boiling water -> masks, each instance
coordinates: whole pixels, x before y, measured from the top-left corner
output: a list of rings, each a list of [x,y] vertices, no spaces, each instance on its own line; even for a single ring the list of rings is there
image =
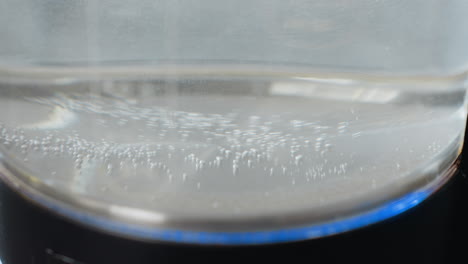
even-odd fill
[[[203,217],[239,217],[314,210],[377,194],[385,195],[387,186],[400,186],[405,189],[407,183],[422,178],[428,164],[454,158],[448,155],[460,147],[465,124],[464,91],[454,80],[392,79],[355,77],[346,78],[329,75],[312,76],[232,74],[228,73],[205,75],[201,74],[138,76],[110,74],[92,78],[53,78],[21,79],[6,77],[0,84],[0,144],[5,156],[23,166],[32,178],[77,199],[85,198],[109,204],[141,209],[174,217],[198,216]]]

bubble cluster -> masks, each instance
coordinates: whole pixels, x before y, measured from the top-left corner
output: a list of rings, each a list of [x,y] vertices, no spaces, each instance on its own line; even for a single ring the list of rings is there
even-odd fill
[[[81,117],[82,123],[87,123],[90,129],[101,131],[108,130],[107,134],[87,136],[85,129],[65,131],[31,129],[28,133],[19,128],[9,128],[5,125],[1,126],[1,144],[9,148],[18,148],[25,154],[33,150],[44,155],[71,155],[77,169],[90,160],[104,165],[107,175],[128,167],[140,168],[144,167],[165,175],[170,182],[176,176],[184,181],[195,175],[210,171],[225,173],[230,166],[230,172],[233,176],[253,170],[261,172],[269,176],[277,175],[302,176],[313,179],[325,176],[320,165],[311,165],[312,161],[317,159],[317,155],[322,156],[333,147],[331,131],[336,130],[340,133],[344,133],[349,124],[345,122],[338,123],[336,127],[322,125],[320,121],[290,120],[279,115],[251,115],[246,117],[235,111],[224,114],[211,114],[176,110],[160,106],[143,107],[123,101],[79,95],[36,98],[32,102],[50,107],[61,107]],[[119,138],[119,133],[129,132],[132,140]],[[117,137],[111,133],[116,132]]]
[[[396,102],[376,103],[371,101],[347,100],[341,96],[335,100],[327,87],[288,79],[282,87],[271,80],[263,81],[256,78],[237,80],[225,77],[219,80],[191,80],[181,76],[182,80],[132,80],[82,81],[49,87],[42,84],[35,86],[4,86],[0,104],[0,151],[25,169],[38,180],[58,190],[72,194],[76,197],[162,212],[225,214],[230,216],[234,214],[299,210],[313,206],[326,206],[337,201],[347,201],[383,187],[396,180],[402,181],[429,161],[438,157],[456,138],[464,128],[455,107],[430,107],[424,104],[404,101],[404,93],[395,98]]]

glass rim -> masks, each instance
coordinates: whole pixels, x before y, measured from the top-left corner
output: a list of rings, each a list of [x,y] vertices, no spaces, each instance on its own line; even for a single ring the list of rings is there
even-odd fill
[[[5,152],[0,145],[0,179],[26,199],[46,210],[82,225],[116,235],[138,240],[198,244],[239,245],[280,243],[324,237],[357,229],[395,216],[419,204],[443,186],[458,169],[460,149],[460,136],[451,143],[455,147],[446,149],[444,156],[449,158],[442,161],[431,160],[417,170],[394,182],[351,201],[339,201],[335,204],[319,210],[303,212],[291,212],[281,215],[262,215],[233,218],[208,218],[198,217],[182,219],[142,209],[109,204],[101,201],[79,197],[72,193],[63,192],[47,185],[10,157]]]

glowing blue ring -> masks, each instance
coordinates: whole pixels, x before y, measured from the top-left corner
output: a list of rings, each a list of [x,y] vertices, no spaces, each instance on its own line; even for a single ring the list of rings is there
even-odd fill
[[[286,229],[263,231],[235,232],[203,232],[175,230],[170,229],[164,230],[153,229],[123,224],[81,213],[55,205],[45,201],[41,204],[59,213],[70,217],[88,225],[94,226],[100,229],[123,235],[151,240],[184,243],[201,244],[236,245],[242,245],[265,244],[295,241],[327,236],[351,230],[369,225],[389,218],[397,215],[417,205],[428,197],[432,192],[427,190],[410,193],[402,197],[387,203],[373,210],[351,217],[331,222],[316,225]]]

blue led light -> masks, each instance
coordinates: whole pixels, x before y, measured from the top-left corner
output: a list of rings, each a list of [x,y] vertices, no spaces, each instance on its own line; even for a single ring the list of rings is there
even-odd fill
[[[415,206],[425,199],[430,195],[431,191],[418,191],[389,202],[371,211],[347,218],[322,224],[295,228],[266,231],[236,232],[201,232],[174,230],[165,230],[151,229],[137,226],[127,225],[84,214],[49,203],[42,203],[51,209],[77,220],[102,229],[116,233],[153,240],[188,243],[205,244],[243,245],[276,243],[308,239],[326,236],[351,230],[384,220],[391,217],[399,214]]]

